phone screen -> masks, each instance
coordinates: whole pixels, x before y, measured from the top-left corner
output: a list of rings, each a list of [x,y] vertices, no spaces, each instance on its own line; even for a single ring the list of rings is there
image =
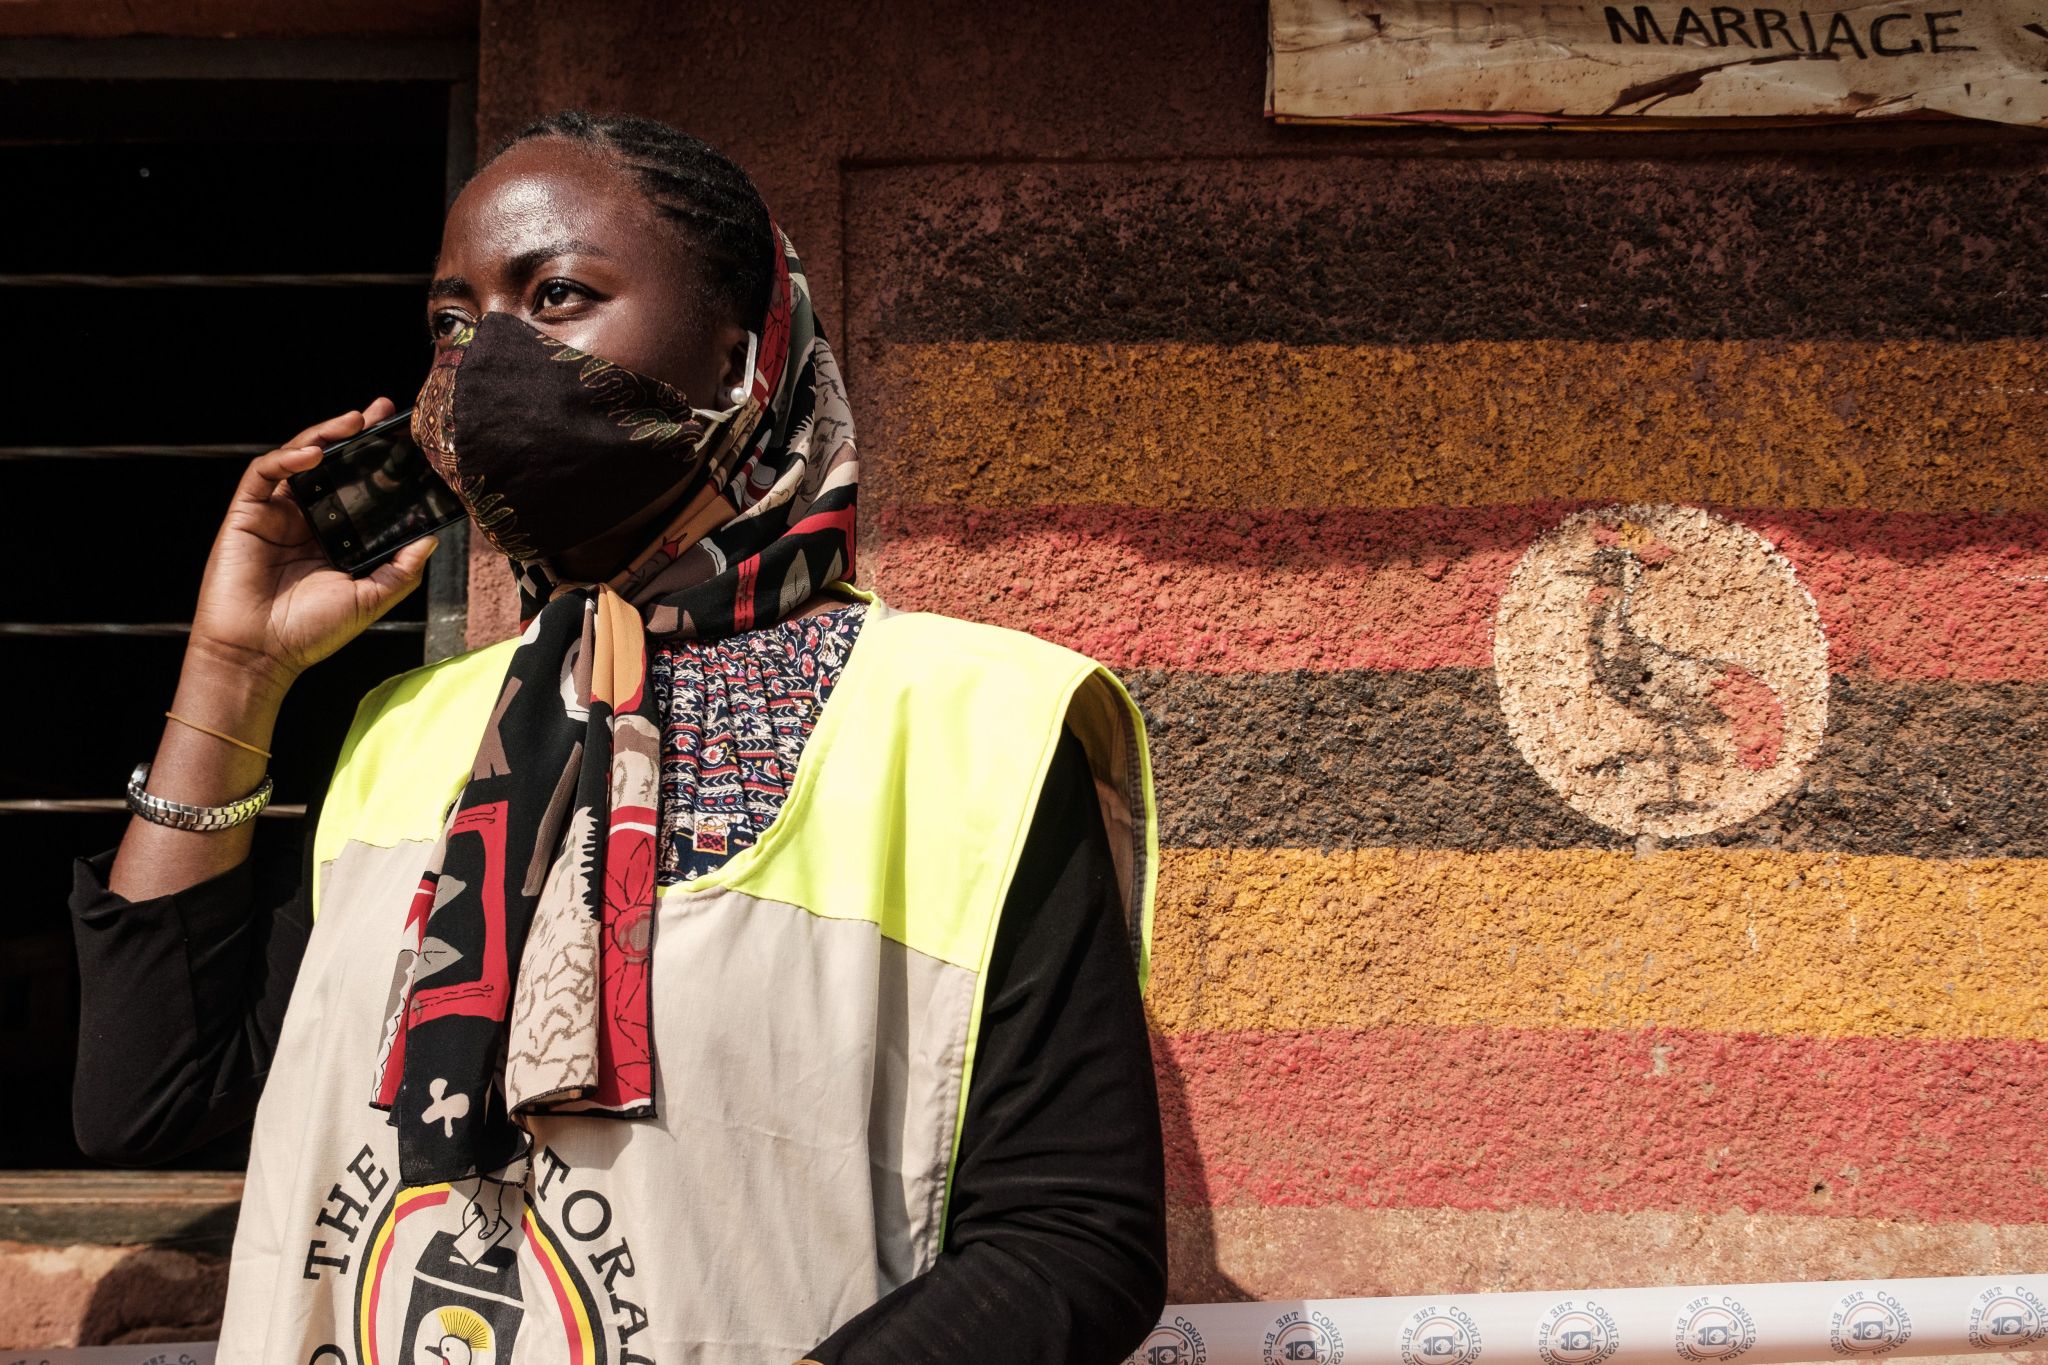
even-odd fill
[[[358,578],[408,543],[465,517],[465,509],[411,439],[409,410],[391,418],[328,450],[317,467],[288,477],[291,490],[330,563]]]

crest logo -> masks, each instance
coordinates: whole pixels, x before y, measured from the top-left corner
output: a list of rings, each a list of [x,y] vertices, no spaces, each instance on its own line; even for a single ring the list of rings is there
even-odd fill
[[[1971,1307],[1966,1336],[1971,1345],[1983,1350],[2010,1350],[2023,1348],[2048,1335],[2048,1306],[2031,1290],[2019,1285],[1995,1286],[1979,1295]]]
[[[1786,558],[1754,531],[1694,507],[1637,505],[1593,510],[1570,517],[1532,545],[1515,568],[1496,615],[1495,676],[1507,726],[1525,760],[1577,811],[1623,833],[1674,837],[1704,833],[1751,818],[1794,790],[1824,736],[1829,678],[1826,643],[1817,609]]]
[[[1334,1321],[1323,1313],[1312,1310],[1294,1310],[1280,1316],[1265,1335],[1262,1353],[1263,1365],[1341,1365],[1344,1353],[1343,1339]]]
[[[1207,1365],[1206,1344],[1198,1328],[1184,1316],[1176,1315],[1171,1321],[1158,1324],[1134,1352],[1127,1358],[1128,1365]]]
[[[1608,1310],[1588,1300],[1566,1300],[1553,1305],[1537,1328],[1536,1349],[1544,1365],[1601,1365],[1619,1349],[1619,1330],[1617,1322]]]
[[[1481,1334],[1476,1322],[1468,1312],[1454,1305],[1419,1309],[1403,1326],[1399,1340],[1399,1352],[1404,1365],[1470,1365],[1479,1358],[1482,1350]]]
[[[1879,1355],[1903,1345],[1912,1337],[1912,1322],[1905,1307],[1894,1295],[1881,1291],[1851,1291],[1838,1302],[1831,1316],[1829,1337],[1830,1347],[1839,1354]]]
[[[1731,1362],[1756,1345],[1756,1326],[1752,1315],[1742,1303],[1728,1295],[1705,1295],[1687,1302],[1678,1315],[1674,1328],[1674,1344],[1677,1355],[1683,1360],[1695,1362]]]

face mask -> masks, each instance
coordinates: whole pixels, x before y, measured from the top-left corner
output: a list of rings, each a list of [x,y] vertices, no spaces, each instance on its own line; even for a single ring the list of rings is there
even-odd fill
[[[723,411],[695,408],[677,387],[567,345],[512,314],[494,311],[459,329],[437,355],[414,407],[412,437],[464,504],[479,529],[499,551],[521,562],[546,559],[601,535],[690,483],[727,474],[730,454],[750,434],[761,406],[751,391]],[[746,374],[752,381],[757,339],[750,332]]]

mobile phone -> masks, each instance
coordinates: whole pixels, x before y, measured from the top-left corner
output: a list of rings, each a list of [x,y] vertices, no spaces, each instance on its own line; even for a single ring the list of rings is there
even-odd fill
[[[388,419],[327,450],[318,466],[286,478],[292,493],[330,564],[354,577],[361,577],[408,543],[458,521],[467,515],[463,506],[411,438],[409,410]]]

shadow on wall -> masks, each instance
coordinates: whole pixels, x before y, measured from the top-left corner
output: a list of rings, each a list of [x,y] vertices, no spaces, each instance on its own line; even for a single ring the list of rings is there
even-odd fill
[[[171,1342],[211,1341],[218,1338],[225,1301],[228,1263],[224,1257],[156,1248],[138,1248],[119,1261],[98,1280],[79,1320],[77,1342],[82,1346]]]
[[[1168,1176],[1168,1303],[1173,1304],[1246,1301],[1256,1296],[1222,1270],[1218,1260],[1213,1205],[1203,1164],[1197,1157],[1196,1139],[1191,1122],[1185,1084],[1175,1058],[1155,1034],[1153,1051]]]

